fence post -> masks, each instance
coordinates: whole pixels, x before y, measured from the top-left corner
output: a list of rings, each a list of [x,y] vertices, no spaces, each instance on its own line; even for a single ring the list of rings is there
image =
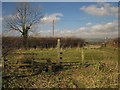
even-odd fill
[[[62,55],[63,53],[61,48],[60,53],[60,58],[59,56],[60,60],[63,59]]]
[[[32,51],[33,56],[32,54],[32,73],[34,73],[34,67],[33,62],[34,64],[34,53]]]
[[[57,39],[57,47],[58,59],[57,63],[59,63],[60,59],[60,39]]]
[[[82,59],[82,64],[84,61],[84,52],[82,47],[81,57]]]

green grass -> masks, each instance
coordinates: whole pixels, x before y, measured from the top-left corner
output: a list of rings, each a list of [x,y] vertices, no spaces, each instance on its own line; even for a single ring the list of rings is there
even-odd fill
[[[84,61],[91,61],[89,62],[93,61],[108,60],[117,60],[118,54],[117,50],[114,51],[113,49],[109,47],[110,48],[96,49],[84,49],[84,57],[85,57]],[[46,49],[40,50],[42,49],[39,49],[35,50],[17,50],[14,52],[19,53],[36,53],[38,54],[33,56],[36,58],[44,58],[48,57],[46,58],[51,58],[52,61],[55,62],[58,60],[58,54],[56,49]],[[75,48],[71,48],[73,49],[63,49],[62,51],[62,55],[60,55],[64,58],[60,61],[63,62],[81,62],[81,50],[83,49],[79,48],[81,49]],[[13,59],[11,60],[9,61],[13,61],[17,59],[20,59],[20,55],[10,55],[9,54],[8,59]],[[27,56],[32,58],[32,56],[31,55],[27,55]],[[41,61],[36,59],[36,61],[41,62]],[[22,58],[22,55],[21,56]]]
[[[58,87],[67,88],[77,88],[75,87],[84,88],[117,88],[118,86],[118,49],[114,50],[114,48],[112,47],[105,47],[107,48],[95,49],[85,49],[83,50],[84,54],[84,64],[76,69],[74,68],[70,69],[71,68],[67,67],[68,69],[63,69],[63,70],[56,73],[48,72],[50,73],[45,72],[32,76],[18,78],[16,77],[9,78],[7,79],[3,79],[3,87],[13,87],[36,88],[60,88]],[[25,50],[21,49],[23,50],[17,50],[12,53],[37,53],[37,55],[32,56],[31,54],[29,55],[20,55],[12,54],[10,53],[7,58],[8,58],[8,64],[11,65],[15,64],[17,60],[18,61],[21,61],[26,59],[31,60],[33,59],[31,58],[49,58],[53,61],[51,62],[56,62],[58,59],[57,53],[57,49],[39,49]],[[60,55],[64,58],[60,61],[63,62],[82,62],[81,56],[82,48],[66,48],[68,49],[63,49],[62,52],[64,54]],[[17,69],[12,72],[11,71],[13,70],[10,70],[6,73],[5,72],[2,74],[12,74],[14,71],[14,75],[16,73],[16,75],[19,73],[17,73],[19,70]],[[88,68],[84,66],[87,61],[90,65],[91,64]],[[46,62],[44,61],[35,59],[36,62]],[[29,73],[32,71],[27,71],[23,73],[25,73],[31,74]],[[19,72],[20,73],[22,73],[23,72]]]

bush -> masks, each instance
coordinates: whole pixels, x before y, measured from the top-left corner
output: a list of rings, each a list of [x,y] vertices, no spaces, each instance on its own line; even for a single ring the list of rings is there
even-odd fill
[[[53,65],[52,67],[52,71],[55,72],[62,70],[63,70],[63,66],[61,65]]]
[[[56,48],[57,43],[57,39],[60,37],[53,37],[55,38],[49,37],[29,37],[27,41],[28,41],[28,48],[36,48],[34,49],[39,48]],[[82,47],[83,46],[85,41],[83,39],[79,38],[71,37],[70,38],[64,37],[59,38],[61,39],[60,43],[61,41],[61,47],[65,48],[70,47]],[[2,42],[3,40],[2,45],[3,47],[7,48],[9,46],[13,48],[19,48],[17,49],[22,48],[23,48],[23,41],[21,37],[2,37]]]
[[[24,60],[23,58],[22,63],[27,64],[32,64],[32,58],[28,57],[24,57]]]

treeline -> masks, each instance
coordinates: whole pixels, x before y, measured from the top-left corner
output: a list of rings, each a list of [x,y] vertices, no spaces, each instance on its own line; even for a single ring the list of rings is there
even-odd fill
[[[109,41],[108,44],[114,47],[120,47],[120,37],[116,38],[115,38]]]
[[[113,39],[113,45],[115,45],[119,47],[120,47],[120,37]]]
[[[29,37],[27,41],[27,47],[30,48],[55,48],[57,44],[57,39],[60,37],[53,37],[55,38],[49,37]],[[23,48],[23,41],[22,37],[2,37],[2,44],[3,48],[9,47],[14,48],[19,48],[17,49],[22,48]],[[72,47],[70,48],[77,47],[82,47],[83,46],[85,41],[84,40],[79,38],[73,38],[75,37],[71,38],[60,38],[61,47],[64,48],[65,48]]]

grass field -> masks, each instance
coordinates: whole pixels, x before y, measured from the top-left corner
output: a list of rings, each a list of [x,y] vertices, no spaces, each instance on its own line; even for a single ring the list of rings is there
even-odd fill
[[[8,66],[11,66],[11,68],[3,70],[3,75],[13,75],[13,76],[7,78],[3,78],[3,87],[16,88],[20,87],[25,88],[117,88],[118,86],[118,49],[114,49],[113,47],[103,47],[105,48],[95,49],[83,49],[84,55],[84,60],[82,63],[81,51],[82,53],[82,48],[69,48],[63,49],[61,50],[62,54],[62,60],[61,58],[60,62],[77,62],[81,63],[81,64],[74,68],[74,66],[70,67],[72,66],[63,67],[63,69],[55,73],[50,71],[47,72],[43,71],[41,73],[33,74],[34,73],[29,70],[24,71],[21,71],[18,69],[21,64],[15,64],[18,62],[16,61],[27,60],[32,60],[33,58],[35,59],[34,61],[38,63],[45,62],[47,61],[43,60],[37,60],[40,58],[51,58],[49,59],[53,62],[57,62],[58,58],[57,49],[49,48],[51,49],[38,49],[24,50],[22,49],[16,50],[8,55],[7,57],[8,61],[7,62]],[[14,76],[15,75],[21,75],[21,73],[26,75],[27,72],[27,76],[22,77],[18,77]],[[24,55],[20,54],[20,55],[14,53],[25,53],[29,55]],[[36,54],[38,55],[34,55],[34,56],[28,53]],[[14,64],[15,65],[15,68],[12,68]]]

